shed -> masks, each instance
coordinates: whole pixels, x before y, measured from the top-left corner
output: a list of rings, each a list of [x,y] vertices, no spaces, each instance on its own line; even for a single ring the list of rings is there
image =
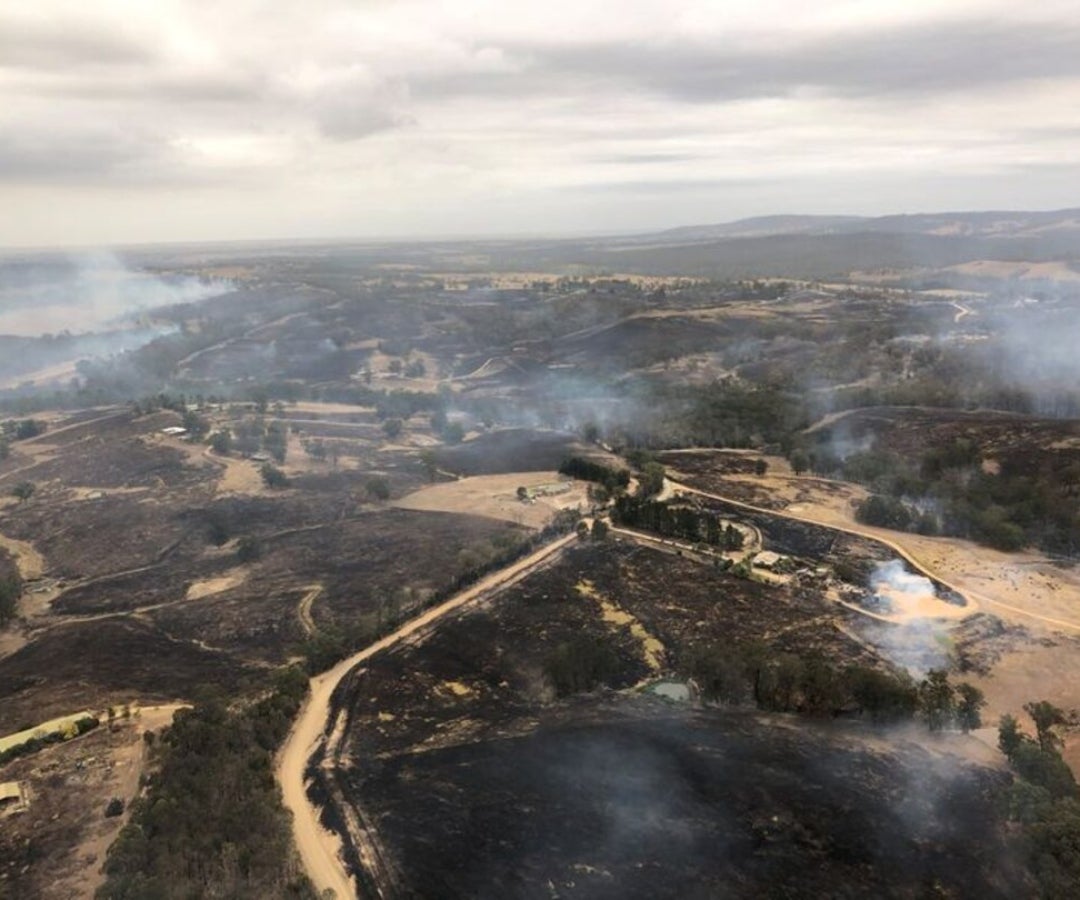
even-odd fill
[[[772,551],[765,551],[761,551],[754,557],[752,565],[755,567],[771,570],[784,558]]]

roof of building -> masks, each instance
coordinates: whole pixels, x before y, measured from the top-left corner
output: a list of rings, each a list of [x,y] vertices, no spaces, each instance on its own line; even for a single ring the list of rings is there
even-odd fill
[[[772,551],[759,551],[753,559],[753,565],[765,568],[770,568],[776,565],[782,558],[780,555]]]
[[[21,785],[17,782],[7,782],[5,783],[0,783],[0,801],[13,800],[22,800],[22,792]]]

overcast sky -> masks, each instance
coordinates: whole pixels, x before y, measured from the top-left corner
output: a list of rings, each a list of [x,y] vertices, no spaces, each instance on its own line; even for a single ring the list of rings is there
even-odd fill
[[[381,0],[34,0],[0,5],[0,245],[104,244],[167,240],[628,231],[776,213],[856,213],[1080,206],[1080,3],[955,0],[741,2]]]

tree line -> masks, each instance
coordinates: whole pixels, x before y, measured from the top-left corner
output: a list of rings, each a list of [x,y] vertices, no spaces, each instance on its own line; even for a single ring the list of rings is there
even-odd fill
[[[1019,847],[1038,886],[1040,896],[1049,900],[1070,900],[1075,897],[1080,880],[1080,790],[1069,767],[1061,756],[1062,740],[1057,728],[1067,723],[1064,712],[1046,700],[1025,704],[1024,709],[1032,719],[1036,732],[1035,738],[1023,733],[1016,718],[1010,715],[1002,716],[999,726],[999,745],[1016,777],[1001,798],[1004,815],[1019,832]]]
[[[317,893],[303,872],[292,841],[290,817],[282,805],[274,774],[274,753],[284,739],[308,690],[307,676],[295,667],[279,671],[267,696],[245,708],[230,707],[221,696],[207,695],[192,708],[178,711],[155,748],[156,771],[150,776],[146,795],[133,802],[131,819],[109,850],[105,864],[106,881],[96,894],[98,900],[183,900],[194,897],[212,898],[317,900]]]
[[[687,506],[676,506],[663,501],[623,495],[616,498],[612,511],[612,518],[615,523],[627,527],[653,532],[664,537],[679,538],[695,543],[701,542],[730,551],[742,549],[744,542],[744,537],[741,531],[729,522],[723,527],[720,519],[714,514]]]
[[[932,670],[919,682],[904,673],[857,665],[839,666],[819,655],[802,656],[780,652],[759,643],[739,648],[717,643],[693,646],[678,666],[685,677],[692,678],[706,701],[737,705],[751,703],[761,710],[831,716],[843,712],[866,716],[878,724],[920,718],[932,732],[955,729],[965,732],[981,727],[981,709],[985,704],[981,690],[967,683],[952,684],[943,670]]]

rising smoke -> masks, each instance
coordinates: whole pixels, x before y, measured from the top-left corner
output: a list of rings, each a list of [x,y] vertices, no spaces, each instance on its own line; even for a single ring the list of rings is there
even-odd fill
[[[174,304],[196,302],[225,293],[233,287],[228,281],[184,275],[160,275],[131,268],[113,253],[95,252],[76,256],[0,261],[0,335],[36,336],[66,332],[74,334],[94,332],[127,324],[153,309]]]

